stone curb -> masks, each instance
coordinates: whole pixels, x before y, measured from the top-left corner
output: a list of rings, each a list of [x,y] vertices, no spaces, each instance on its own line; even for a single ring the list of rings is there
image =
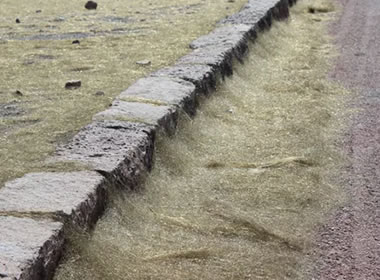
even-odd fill
[[[216,29],[207,35],[202,36],[191,43],[190,48],[194,50],[178,60],[175,65],[161,69],[138,81],[120,94],[108,109],[95,115],[92,122],[81,130],[70,142],[59,146],[50,161],[72,162],[89,167],[90,171],[56,173],[52,172],[26,174],[24,177],[8,182],[0,191],[0,279],[24,280],[51,279],[63,251],[67,232],[66,228],[72,225],[86,229],[94,225],[104,210],[107,203],[107,196],[111,188],[134,189],[139,186],[144,177],[152,168],[155,137],[157,131],[162,131],[169,135],[175,133],[180,112],[191,115],[195,114],[200,97],[209,95],[216,87],[218,81],[233,73],[232,63],[236,60],[242,62],[249,49],[249,43],[255,40],[258,32],[270,28],[273,20],[281,20],[289,17],[289,6],[295,5],[296,0],[249,0],[247,4],[237,13],[220,21]]]

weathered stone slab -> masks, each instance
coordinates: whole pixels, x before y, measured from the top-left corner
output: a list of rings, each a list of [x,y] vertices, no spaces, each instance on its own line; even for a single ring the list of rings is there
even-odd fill
[[[104,175],[113,184],[127,188],[133,188],[137,186],[139,181],[146,171],[151,170],[154,146],[155,132],[154,127],[146,124],[126,122],[124,121],[109,121],[95,121],[83,128],[69,143],[59,146],[56,151],[56,154],[52,160],[57,161],[72,161],[84,164]]]
[[[191,83],[180,79],[164,77],[149,77],[145,78],[142,78],[128,88],[119,95],[119,99],[126,101],[133,101],[143,99],[146,103],[151,102],[152,104],[159,103],[162,105],[175,105],[182,109],[189,114],[193,115],[195,113],[196,103],[196,91],[195,86]]]
[[[63,224],[59,222],[55,222],[48,220],[34,220],[27,218],[6,217],[0,216],[0,269],[1,279],[8,280],[44,280],[49,279],[53,276],[54,270],[62,253],[64,239],[63,236]]]
[[[224,47],[205,47],[200,49],[196,49],[192,52],[179,59],[178,64],[203,65],[211,66],[213,70],[219,73],[222,77],[232,75],[233,71],[232,68],[233,58],[233,54]]]
[[[0,189],[0,215],[6,215],[7,213],[23,215],[32,215],[41,216],[45,214],[51,214],[66,219],[79,226],[83,227],[92,226],[103,210],[104,204],[106,198],[105,183],[104,177],[95,172],[84,171],[80,172],[54,173],[52,172],[36,173],[31,173],[12,181],[6,183],[4,187]]]
[[[147,103],[133,102],[126,102],[118,99],[113,102],[111,107],[108,109],[95,115],[93,119],[96,120],[126,120],[130,121],[141,122],[153,125],[159,129],[163,128],[168,134],[173,134],[176,128],[178,119],[178,110],[176,110],[174,106],[170,106],[156,105]]]
[[[288,8],[289,4],[288,0],[250,0],[242,9],[241,11],[228,17],[219,22],[222,24],[246,24],[252,26],[256,26],[260,30],[270,27],[272,22],[272,18],[281,19],[288,17],[289,13]]]
[[[188,81],[194,84],[198,93],[201,93],[206,95],[215,90],[217,79],[218,79],[216,71],[209,65],[200,65],[180,64],[176,64],[176,65],[160,69],[152,74],[150,76],[161,77],[167,77],[183,79],[183,80]]]
[[[202,36],[195,40],[190,44],[190,48],[195,49],[207,47],[213,47],[217,49],[222,50],[226,53],[233,53],[238,60],[242,61],[243,57],[246,53],[248,49],[248,44],[249,38],[256,37],[256,31],[252,26],[243,24],[238,24],[236,25],[230,25],[219,27],[210,33],[206,35]]]

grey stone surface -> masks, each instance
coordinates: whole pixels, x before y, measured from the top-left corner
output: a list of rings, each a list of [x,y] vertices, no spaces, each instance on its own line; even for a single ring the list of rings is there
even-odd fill
[[[217,28],[209,34],[202,36],[197,39],[190,44],[190,48],[197,49],[207,47],[213,47],[217,50],[221,50],[225,53],[233,53],[238,60],[242,61],[243,57],[246,53],[248,49],[248,44],[249,38],[253,38],[256,37],[256,31],[252,26],[244,24],[238,24],[234,25],[221,26]]]
[[[58,261],[62,253],[64,239],[63,236],[63,227],[62,223],[48,220],[40,220],[38,221],[27,218],[6,217],[0,216],[0,269],[1,279],[8,280],[42,280],[51,279]]]
[[[59,146],[56,151],[53,161],[73,161],[85,164],[104,175],[113,184],[125,188],[135,188],[138,184],[145,172],[151,169],[154,146],[155,132],[154,127],[149,125],[122,121],[95,121],[82,129],[69,143]]]
[[[221,77],[232,75],[233,70],[232,69],[233,57],[233,53],[228,51],[224,46],[220,47],[215,46],[208,46],[200,49],[196,49],[190,53],[179,59],[178,64],[200,65],[211,66],[214,71],[221,75]]]
[[[75,224],[84,227],[93,225],[103,210],[105,198],[105,180],[101,175],[95,172],[85,171],[81,172],[54,173],[52,172],[36,173],[31,173],[12,181],[6,183],[4,187],[0,189],[0,215],[9,213],[30,214],[41,215],[50,213],[57,216],[68,219]]]
[[[194,84],[198,93],[201,93],[207,95],[212,91],[215,90],[216,84],[218,77],[216,72],[211,66],[207,65],[200,65],[180,64],[176,64],[176,65],[164,68],[161,69],[151,74],[151,76],[161,77],[165,77],[178,78],[188,81]]]
[[[159,129],[163,128],[168,134],[173,134],[176,128],[178,119],[178,110],[176,110],[174,106],[154,105],[154,104],[134,102],[128,102],[116,99],[112,104],[110,108],[95,115],[93,119],[96,120],[127,120],[132,121],[141,122],[153,125]]]
[[[149,77],[145,78],[142,78],[132,85],[126,90],[122,92],[119,96],[120,99],[126,101],[143,99],[147,102],[155,103],[156,102],[160,102],[167,105],[175,105],[182,109],[189,114],[193,115],[196,107],[196,91],[195,86],[191,83],[180,79],[165,77]]]
[[[289,4],[288,0],[249,0],[247,4],[243,7],[241,11],[228,17],[219,22],[222,24],[245,24],[256,27],[258,30],[263,29],[270,27],[272,22],[272,18],[281,19],[286,18],[289,14],[288,8]]]

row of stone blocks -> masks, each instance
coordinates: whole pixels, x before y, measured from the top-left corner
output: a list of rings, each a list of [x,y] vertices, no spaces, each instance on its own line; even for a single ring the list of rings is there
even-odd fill
[[[139,185],[144,176],[152,167],[156,131],[160,130],[170,135],[175,132],[179,115],[183,112],[194,116],[200,97],[209,95],[215,88],[218,80],[232,74],[233,60],[242,61],[248,50],[249,42],[255,40],[258,32],[269,28],[274,19],[280,20],[289,17],[289,7],[297,0],[250,0],[239,12],[221,21],[213,32],[199,38],[189,45],[194,50],[180,59],[174,66],[162,69],[138,81],[119,95],[108,109],[95,115],[92,123],[83,128],[69,143],[59,146],[51,161],[72,161],[88,166],[90,171],[59,173],[32,173],[8,183],[0,190],[0,279],[29,279],[38,280],[51,279],[63,251],[68,229],[73,226],[86,229],[94,225],[105,208],[110,189],[134,189]]]

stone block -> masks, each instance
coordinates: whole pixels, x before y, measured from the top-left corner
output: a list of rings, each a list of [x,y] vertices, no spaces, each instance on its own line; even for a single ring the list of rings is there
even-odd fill
[[[256,37],[256,31],[252,26],[243,24],[238,24],[234,25],[228,25],[219,27],[210,33],[206,35],[202,36],[195,40],[190,44],[190,48],[195,49],[203,48],[208,47],[212,47],[218,50],[223,50],[224,53],[232,53],[240,61],[242,61],[245,54],[247,53],[248,47],[249,38],[253,38]]]
[[[119,95],[119,99],[125,101],[144,101],[145,103],[149,103],[163,105],[174,105],[182,109],[192,116],[195,112],[196,105],[196,91],[195,86],[191,83],[181,79],[165,77],[147,77],[140,79]]]
[[[212,70],[223,78],[226,76],[232,75],[233,71],[232,67],[234,55],[224,46],[217,47],[211,46],[202,48],[196,49],[190,53],[184,56],[178,60],[178,64],[183,65],[196,65],[211,66]]]
[[[63,235],[63,224],[59,222],[55,222],[50,220],[35,220],[28,218],[6,217],[0,215],[0,271],[1,279],[6,280],[44,280],[51,279],[54,273],[54,270],[62,254],[64,240]]]
[[[115,185],[126,188],[132,189],[136,187],[146,171],[150,170],[152,166],[152,162],[155,136],[155,131],[154,127],[146,124],[121,121],[107,121],[95,121],[85,127],[69,142],[58,147],[52,161],[72,161],[87,165],[93,170],[97,171],[103,175]]]
[[[0,214],[26,215],[39,217],[50,216],[67,220],[81,227],[92,226],[103,211],[106,197],[106,192],[105,179],[98,173],[91,171],[83,171],[81,172],[56,172],[30,173],[22,177],[6,183],[4,187],[0,189]]]
[[[215,90],[218,77],[217,73],[212,67],[208,65],[204,65],[176,64],[176,65],[164,68],[161,69],[151,74],[151,76],[158,77],[163,77],[178,78],[192,83],[195,85],[197,92],[202,94],[207,95],[212,91]]]
[[[173,134],[176,129],[178,118],[178,110],[173,106],[156,105],[147,103],[133,102],[128,102],[116,99],[112,104],[110,108],[95,115],[93,119],[96,120],[127,120],[133,122],[140,122],[152,125],[159,129],[162,129],[169,134]]]

